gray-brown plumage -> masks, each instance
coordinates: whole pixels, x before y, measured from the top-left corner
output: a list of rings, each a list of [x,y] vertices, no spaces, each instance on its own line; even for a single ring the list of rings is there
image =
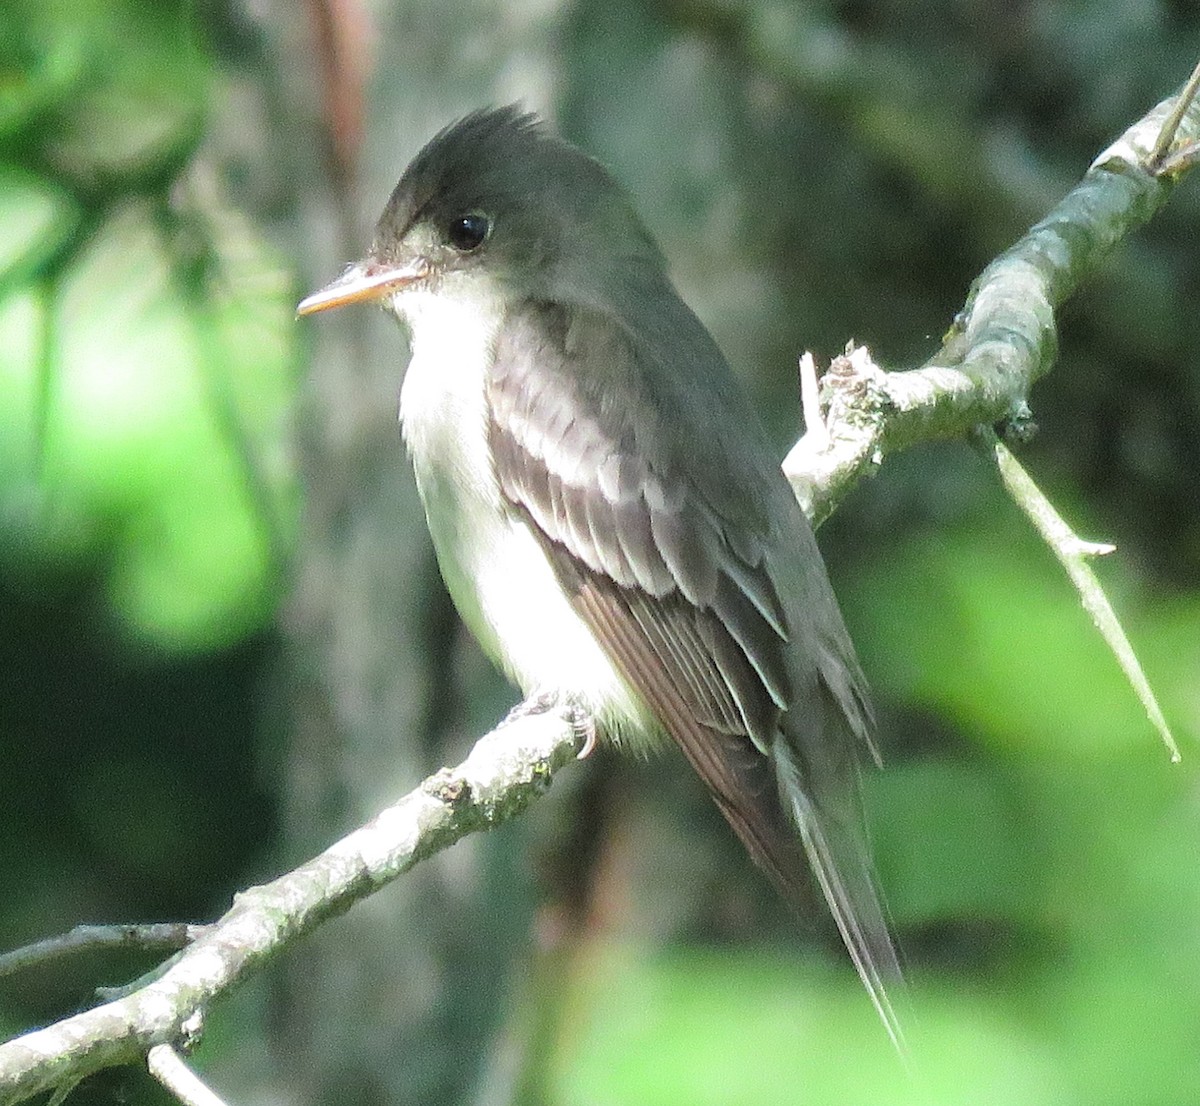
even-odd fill
[[[814,539],[762,429],[712,338],[674,291],[663,260],[618,185],[595,161],[547,133],[533,117],[507,108],[473,115],[436,136],[411,164],[387,204],[368,260],[301,305],[307,311],[378,296],[410,324],[415,352],[402,391],[401,415],[443,573],[465,620],[526,693],[551,691],[584,700],[621,740],[651,740],[659,730],[677,743],[752,856],[791,904],[804,900],[806,857],[872,999],[896,1043],[901,1035],[886,989],[901,976],[872,875],[859,802],[858,760],[871,753],[871,716],[864,683]]]

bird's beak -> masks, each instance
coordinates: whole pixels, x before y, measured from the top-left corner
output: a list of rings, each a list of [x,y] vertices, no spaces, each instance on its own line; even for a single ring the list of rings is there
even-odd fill
[[[427,275],[428,265],[422,257],[396,266],[370,260],[351,265],[335,280],[302,300],[295,310],[299,317],[355,303],[379,300],[398,288],[414,283]]]

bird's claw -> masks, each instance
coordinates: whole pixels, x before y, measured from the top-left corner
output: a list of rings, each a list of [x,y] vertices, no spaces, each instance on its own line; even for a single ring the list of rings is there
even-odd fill
[[[513,720],[528,716],[541,714],[560,709],[571,727],[577,742],[581,743],[577,756],[578,760],[587,759],[598,745],[598,730],[592,710],[575,701],[573,697],[554,691],[538,691],[528,696],[511,710],[506,720]]]

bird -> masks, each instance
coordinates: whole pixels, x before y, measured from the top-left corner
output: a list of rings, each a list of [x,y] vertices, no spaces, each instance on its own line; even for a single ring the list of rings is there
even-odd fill
[[[903,1053],[903,1031],[892,1000],[904,981],[873,870],[860,795],[860,766],[877,756],[870,696],[810,525],[783,474],[766,432],[712,336],[677,293],[664,256],[620,183],[594,158],[555,134],[539,117],[516,104],[477,110],[437,133],[410,162],[387,202],[366,256],[298,305],[299,316],[356,303],[379,303],[408,327],[411,352],[400,393],[400,421],[442,576],[465,625],[526,696],[571,703],[586,711],[601,739],[640,753],[675,742],[750,855],[789,904],[801,911],[814,877],[887,1034]]]

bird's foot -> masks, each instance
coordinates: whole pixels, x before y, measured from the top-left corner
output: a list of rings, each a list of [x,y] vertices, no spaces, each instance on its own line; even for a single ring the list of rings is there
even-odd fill
[[[586,759],[596,748],[598,741],[596,720],[591,710],[576,697],[559,691],[543,690],[532,693],[510,710],[507,721],[557,710],[562,712],[574,731],[579,748],[577,759]]]
[[[582,742],[575,758],[581,760],[585,759],[593,752],[597,745],[597,727],[595,719],[591,712],[577,706],[571,706],[570,711],[570,721],[578,742]]]

